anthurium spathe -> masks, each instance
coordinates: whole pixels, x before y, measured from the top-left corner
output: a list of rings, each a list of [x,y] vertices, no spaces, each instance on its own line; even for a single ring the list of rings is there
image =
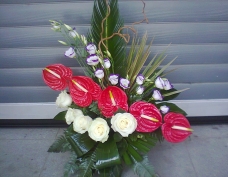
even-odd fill
[[[177,113],[171,112],[167,114],[166,114],[164,118],[164,122],[165,122],[161,127],[164,138],[168,141],[174,143],[178,143],[183,141],[192,133],[192,129],[190,128],[190,124],[186,117],[184,115]]]
[[[130,106],[129,111],[136,119],[137,121],[137,126],[136,131],[141,132],[152,132],[154,131],[161,126],[162,122],[162,116],[160,112],[155,105],[142,101],[137,101]]]
[[[84,76],[74,76],[70,82],[69,81],[69,86],[70,94],[74,103],[79,106],[81,107],[85,107],[89,106],[92,102],[93,100],[97,100],[100,96],[102,90],[101,89],[99,85],[93,81],[90,77]]]
[[[61,91],[59,90],[64,90],[68,85],[68,80],[71,80],[72,76],[72,70],[69,68],[61,64],[52,64],[54,65],[50,65],[43,69],[43,79],[44,81],[51,89]]]
[[[113,86],[108,86],[107,88],[103,90],[100,97],[98,101],[98,107],[102,113],[105,117],[109,118],[114,115],[114,114],[118,109],[122,109],[123,110],[128,111],[127,96],[125,92],[121,89],[119,87]]]

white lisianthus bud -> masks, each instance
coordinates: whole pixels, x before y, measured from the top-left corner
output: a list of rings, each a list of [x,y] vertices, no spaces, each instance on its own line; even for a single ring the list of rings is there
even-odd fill
[[[161,112],[164,114],[167,114],[165,113],[169,112],[169,107],[165,105],[164,105],[160,107]]]
[[[96,54],[96,49],[97,49],[95,45],[96,44],[91,43],[87,45],[86,48],[87,51],[90,55],[95,54]]]
[[[81,35],[81,39],[85,46],[86,44],[87,46],[87,40],[85,36],[83,35]]]
[[[58,41],[58,42],[64,45],[68,45],[66,42],[59,40]]]
[[[57,25],[53,25],[53,28],[50,28],[55,31],[60,31],[61,29],[61,27]]]
[[[77,116],[74,120],[73,123],[73,127],[74,131],[79,133],[82,134],[86,132],[86,130],[87,132],[92,122],[92,118],[88,116],[80,115],[81,116]]]
[[[163,100],[163,98],[161,94],[158,90],[154,90],[152,96],[154,100],[161,100],[159,101]]]
[[[106,68],[106,69],[110,68],[111,64],[109,59],[107,58],[105,58],[104,61],[104,68]]]
[[[69,36],[73,38],[79,37],[78,33],[76,31],[74,27],[73,30],[69,31]]]
[[[128,135],[133,133],[135,130],[137,126],[137,122],[135,118],[132,114],[128,113],[117,113],[116,115],[112,116],[111,122],[112,126],[111,127],[115,132],[119,132],[123,137],[128,137]]]
[[[56,100],[56,105],[61,108],[66,108],[72,104],[72,99],[70,95],[68,94],[67,94],[66,90],[62,91],[61,92],[58,96]]]
[[[71,47],[65,52],[65,56],[69,57],[70,58],[74,58],[76,54],[73,48]]]
[[[142,85],[144,81],[145,78],[144,77],[141,73],[140,75],[138,75],[136,79],[136,83],[139,85]]]
[[[164,89],[164,81],[160,78],[162,77],[157,77],[155,81],[155,86],[160,89]]]
[[[103,143],[108,140],[109,134],[108,136],[110,129],[106,121],[107,120],[105,120],[101,118],[96,118],[96,119],[92,121],[92,123],[89,128],[88,131],[88,133],[91,139],[93,139],[95,141],[99,141]]]
[[[172,84],[170,83],[168,79],[165,78],[163,79],[164,83],[164,90],[169,90],[173,88]]]
[[[65,24],[64,25],[69,31],[73,29],[69,26],[70,25]]]
[[[144,87],[143,86],[139,86],[136,90],[136,93],[140,95],[144,92]]]
[[[110,81],[112,85],[116,85],[118,82],[119,75],[115,74],[111,74],[109,77],[109,81]]]
[[[95,76],[100,79],[102,79],[104,77],[104,73],[103,69],[97,69],[95,72]]]
[[[99,63],[99,59],[97,55],[93,54],[93,55],[88,56],[86,61],[88,65],[90,65],[94,66],[98,64]]]
[[[126,79],[122,78],[120,80],[120,86],[124,89],[128,89],[129,87],[130,81]]]
[[[82,111],[78,109],[69,108],[67,111],[66,115],[65,116],[66,122],[69,126],[74,120],[75,119],[79,116],[83,115]]]

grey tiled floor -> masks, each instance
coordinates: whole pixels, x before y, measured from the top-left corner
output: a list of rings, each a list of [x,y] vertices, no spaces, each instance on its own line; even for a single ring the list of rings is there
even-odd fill
[[[172,144],[164,141],[163,143],[155,145],[157,146],[151,150],[149,154],[149,160],[153,165],[157,174],[161,177],[228,177],[228,127],[227,123],[222,125],[198,125],[192,126],[194,132],[190,139],[178,144]],[[0,177],[61,177],[63,173],[63,166],[68,159],[69,155],[68,153],[48,153],[47,150],[54,141],[55,138],[62,134],[64,128],[0,128]],[[123,173],[123,177],[137,177],[130,169],[126,167]]]

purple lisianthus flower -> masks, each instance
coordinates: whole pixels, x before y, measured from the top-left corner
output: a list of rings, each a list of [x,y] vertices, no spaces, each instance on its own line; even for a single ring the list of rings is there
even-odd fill
[[[104,73],[103,69],[97,69],[95,72],[95,76],[100,79],[102,79],[104,77]]]
[[[155,86],[160,89],[164,89],[164,82],[161,77],[157,77],[155,81]]]
[[[140,85],[136,90],[136,93],[140,95],[143,93],[145,88],[144,87]]]
[[[76,33],[76,28],[74,26],[73,30],[69,31],[69,35],[70,37],[75,38],[79,36],[77,32]]]
[[[117,74],[111,74],[109,77],[109,81],[110,81],[112,85],[116,85],[117,84],[119,79],[119,75]]]
[[[141,74],[137,76],[136,81],[136,82],[138,85],[142,85],[145,79],[145,77]]]
[[[120,80],[120,86],[124,89],[128,89],[129,87],[130,81],[126,79],[122,78]]]
[[[71,47],[65,52],[65,56],[69,57],[70,58],[74,58],[76,54],[73,48]]]
[[[87,52],[91,55],[96,53],[96,49],[97,49],[95,44],[91,43],[87,45],[86,48]]]
[[[110,68],[111,64],[109,59],[107,58],[105,58],[104,61],[104,68],[106,68],[106,69]]]
[[[99,59],[97,55],[93,54],[93,55],[88,56],[86,61],[88,65],[90,65],[94,66],[98,64],[99,63]]]
[[[164,105],[160,107],[160,112],[161,110],[162,114],[165,114],[170,111],[169,110],[170,108],[168,106]]]
[[[152,96],[154,100],[158,100],[162,101],[163,100],[163,96],[161,94],[159,90],[154,90]]]
[[[164,83],[164,90],[169,90],[173,88],[172,84],[170,83],[168,79],[165,78],[163,79]]]

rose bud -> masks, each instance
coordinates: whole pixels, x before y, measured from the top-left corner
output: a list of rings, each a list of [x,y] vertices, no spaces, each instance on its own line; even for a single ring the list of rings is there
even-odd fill
[[[72,99],[70,95],[68,94],[67,93],[65,89],[64,91],[62,91],[59,95],[56,100],[56,105],[61,108],[66,108],[71,105],[72,101]]]

